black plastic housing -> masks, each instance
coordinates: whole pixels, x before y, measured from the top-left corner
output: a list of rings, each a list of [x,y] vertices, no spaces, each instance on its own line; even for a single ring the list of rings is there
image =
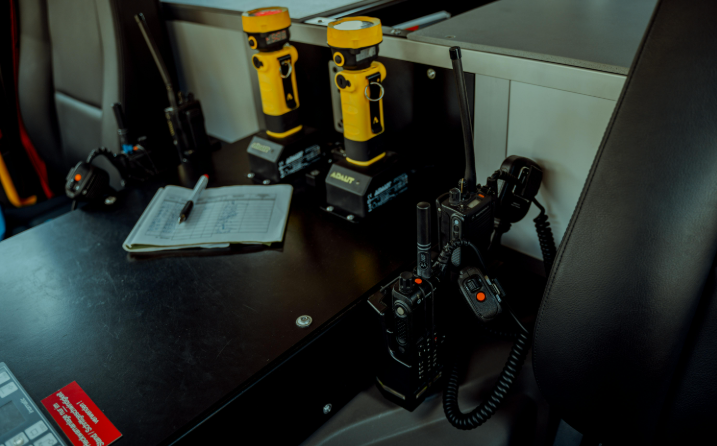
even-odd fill
[[[290,39],[290,32],[288,27],[283,29],[277,30],[265,33],[247,33],[247,37],[253,37],[256,42],[256,49],[261,52],[270,52],[280,50]],[[251,40],[250,45],[251,47]]]
[[[462,194],[456,189],[439,197],[436,201],[439,229],[438,233],[439,237],[438,244],[439,250],[452,240],[463,239],[470,241],[482,252],[486,252],[489,246],[494,226],[494,218],[495,198],[488,190],[482,188],[476,193],[468,193]],[[463,249],[459,249],[454,252],[453,263],[456,265],[460,264],[460,256]]]
[[[270,136],[263,130],[255,134],[247,150],[249,156],[250,170],[254,175],[255,182],[266,180],[273,182],[286,182],[294,178],[295,174],[304,173],[308,167],[313,167],[326,158],[318,140],[318,134],[314,129],[304,128],[295,134],[281,139],[277,139]]]
[[[502,311],[500,293],[500,289],[479,268],[471,266],[465,268],[460,271],[457,281],[458,288],[463,299],[467,306],[482,323],[486,323],[495,319]]]
[[[379,45],[377,44],[356,49],[348,48],[330,47],[332,54],[332,59],[337,65],[349,70],[361,70],[370,67],[372,62],[378,59],[379,49]]]
[[[80,161],[69,172],[66,178],[65,189],[66,194],[70,199],[82,201],[90,201],[102,197],[110,191],[109,182],[109,175],[107,171],[84,161]],[[75,177],[79,175],[79,182]]]
[[[167,120],[167,124],[175,146],[179,153],[179,160],[184,163],[189,162],[201,156],[208,157],[211,150],[209,138],[207,131],[204,125],[204,113],[202,113],[202,106],[199,101],[191,98],[191,92],[189,95],[190,99],[184,101],[177,105],[177,110],[173,107],[168,107],[164,109],[164,115]]]
[[[442,313],[439,308],[441,301],[436,299],[427,279],[421,279],[407,271],[387,289],[376,293],[369,298],[369,304],[377,313],[382,333],[380,349],[376,364],[376,384],[385,397],[410,411],[414,410],[426,397],[429,389],[437,383],[442,375],[444,364],[443,346],[445,342],[445,335],[441,330],[441,323],[434,317]],[[436,279],[430,279],[434,290],[438,285]],[[405,282],[411,283],[410,287],[404,286]],[[416,283],[417,278],[420,284]]]
[[[341,160],[333,164],[326,178],[326,199],[329,206],[337,207],[346,212],[360,218],[365,218],[382,206],[409,190],[409,177],[404,164],[398,162],[399,158],[394,152],[387,152],[386,157],[368,166],[359,166],[345,160]]]
[[[539,165],[529,158],[514,155],[507,158],[502,164],[500,170],[504,171],[520,180],[520,184],[510,184],[504,180],[497,195],[496,217],[507,222],[514,223],[519,221],[527,215],[531,205],[531,201],[538,193],[542,180],[543,172]]]

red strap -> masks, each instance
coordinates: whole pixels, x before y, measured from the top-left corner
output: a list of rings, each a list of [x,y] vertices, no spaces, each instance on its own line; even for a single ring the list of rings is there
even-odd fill
[[[19,101],[19,90],[18,86],[19,82],[19,32],[17,22],[17,15],[15,9],[15,0],[10,0],[10,14],[12,41],[13,61],[13,65],[15,80],[17,115],[21,142],[38,176],[45,194],[48,198],[52,198],[54,194],[50,189],[47,171],[44,161],[41,159],[28,135],[21,116]]]

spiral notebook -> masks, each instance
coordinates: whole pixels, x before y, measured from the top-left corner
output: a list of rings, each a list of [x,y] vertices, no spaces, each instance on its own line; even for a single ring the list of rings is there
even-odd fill
[[[122,247],[129,252],[145,252],[194,248],[210,248],[225,247],[231,244],[269,244],[282,241],[288,217],[293,188],[289,185],[273,185],[271,186],[231,186],[207,189],[202,194],[185,222],[178,224],[179,213],[191,194],[191,189],[174,186],[169,186],[159,189],[124,242]]]

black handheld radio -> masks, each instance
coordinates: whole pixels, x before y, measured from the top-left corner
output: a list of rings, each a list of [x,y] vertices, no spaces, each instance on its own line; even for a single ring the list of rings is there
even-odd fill
[[[167,123],[174,144],[178,151],[179,160],[190,172],[187,179],[188,182],[195,182],[208,168],[211,144],[205,128],[205,122],[200,102],[196,100],[191,92],[184,96],[182,92],[175,93],[171,78],[157,45],[149,31],[144,15],[141,13],[134,16],[165,84],[170,106],[164,110]]]
[[[456,79],[466,161],[464,177],[459,182],[459,186],[440,196],[436,201],[437,212],[439,225],[439,249],[454,240],[466,239],[474,242],[479,249],[484,250],[488,249],[493,231],[495,208],[495,198],[493,193],[485,187],[478,186],[476,178],[473,136],[469,104],[462,65],[460,47],[451,47],[450,54]],[[452,262],[456,266],[460,264],[463,249],[457,249],[453,254]]]
[[[369,303],[379,315],[382,339],[376,378],[378,387],[387,398],[407,409],[412,411],[425,399],[427,392],[441,377],[444,361],[442,347],[445,341],[445,335],[436,316],[443,313],[438,307],[440,303],[436,296],[438,283],[432,269],[431,250],[430,204],[423,202],[417,205],[417,250],[418,264],[416,272],[404,272],[396,279],[369,298]]]
[[[466,158],[465,174],[458,186],[437,199],[438,235],[439,255],[434,263],[430,254],[430,206],[424,202],[418,205],[418,252],[416,273],[406,272],[369,298],[369,303],[380,316],[382,341],[377,370],[377,385],[385,396],[408,410],[414,410],[426,396],[427,391],[443,376],[446,382],[443,397],[444,412],[451,424],[460,429],[472,429],[481,425],[493,415],[512,386],[529,349],[529,332],[514,314],[505,298],[505,292],[496,278],[491,275],[486,260],[490,245],[499,246],[501,234],[509,229],[511,224],[524,218],[533,202],[542,212],[535,220],[547,270],[550,266],[548,255],[556,253],[544,208],[535,200],[544,173],[536,163],[524,157],[510,156],[488,180],[486,186],[476,185],[473,135],[459,48],[454,46],[449,50],[457,80]],[[452,312],[466,310],[473,314],[482,325],[508,314],[520,330],[511,333],[486,330],[514,340],[514,345],[504,368],[489,397],[480,405],[467,413],[460,412],[458,401],[459,376],[457,363],[445,364],[448,346],[455,344],[460,335],[441,322]],[[454,300],[464,307],[458,310],[449,304]],[[494,227],[500,229],[493,238]]]

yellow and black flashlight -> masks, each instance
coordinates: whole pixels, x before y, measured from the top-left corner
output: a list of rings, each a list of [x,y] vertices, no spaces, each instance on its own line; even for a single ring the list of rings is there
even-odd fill
[[[249,11],[242,14],[243,29],[248,36],[249,47],[260,52],[252,56],[252,62],[258,73],[263,112],[265,116],[267,134],[273,138],[282,139],[300,131],[299,100],[294,66],[298,58],[298,53],[295,47],[289,44],[291,21],[287,7],[268,7]]]
[[[348,17],[328,24],[327,40],[332,53],[333,62],[344,70],[336,74],[335,82],[340,91],[344,133],[344,142],[347,159],[350,163],[361,166],[368,166],[385,157],[386,153],[382,146],[380,136],[384,131],[383,99],[384,89],[382,84],[386,77],[386,70],[383,64],[377,61],[379,45],[382,41],[382,31],[380,19],[368,17]]]
[[[407,191],[409,187],[408,171],[396,152],[386,151],[382,142],[385,130],[383,104],[385,79],[387,74],[384,65],[378,61],[379,45],[383,40],[381,22],[376,18],[359,16],[341,19],[328,25],[327,38],[334,63],[344,69],[335,75],[335,83],[340,92],[343,123],[345,157],[332,164],[326,177],[326,210],[352,222],[359,222]]]

